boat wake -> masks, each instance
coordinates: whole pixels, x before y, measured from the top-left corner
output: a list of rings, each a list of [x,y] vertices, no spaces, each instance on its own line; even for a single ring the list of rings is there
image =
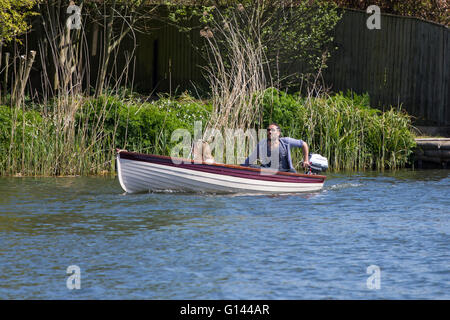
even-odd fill
[[[342,184],[337,184],[329,186],[324,187],[324,192],[329,190],[332,191],[340,190],[345,189],[359,187],[363,185],[360,183],[344,183]]]

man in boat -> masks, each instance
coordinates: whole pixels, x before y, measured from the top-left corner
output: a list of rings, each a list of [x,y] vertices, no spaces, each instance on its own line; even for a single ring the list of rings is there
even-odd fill
[[[259,142],[256,149],[245,161],[243,165],[245,166],[249,166],[260,157],[262,163],[261,167],[264,167],[286,172],[296,172],[292,164],[291,153],[290,149],[293,147],[303,148],[303,167],[307,168],[310,166],[309,159],[309,148],[306,142],[288,137],[281,137],[281,130],[277,123],[271,123],[267,129],[267,139]],[[278,154],[278,164],[276,163],[277,156]],[[272,165],[272,160],[276,160],[274,162]]]

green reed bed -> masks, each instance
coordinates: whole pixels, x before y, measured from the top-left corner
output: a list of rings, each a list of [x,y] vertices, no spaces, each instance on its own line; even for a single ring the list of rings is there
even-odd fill
[[[11,108],[7,106],[0,106],[0,175],[46,176],[59,175],[81,175],[114,173],[115,169],[114,157],[116,148],[125,148],[131,151],[159,154],[168,154],[172,146],[170,140],[172,131],[178,128],[191,129],[194,122],[199,120],[206,124],[211,109],[210,105],[184,98],[174,99],[163,97],[153,102],[143,102],[133,97],[102,96],[97,99],[80,97],[78,101],[68,101],[70,111],[62,113],[60,106],[61,101],[53,101],[55,105],[41,106],[22,108]]]
[[[274,89],[267,89],[264,96],[264,118],[266,123],[277,122],[282,127],[284,135],[299,138],[308,142],[312,152],[321,154],[329,159],[330,167],[336,171],[343,170],[382,169],[388,168],[393,169],[403,167],[408,163],[412,150],[415,145],[414,137],[411,131],[411,118],[402,111],[392,108],[384,113],[376,109],[370,108],[368,95],[344,94],[340,93],[331,96],[315,97],[302,97],[296,94],[292,95],[281,92]],[[302,159],[299,151],[294,151],[294,157],[297,168]]]
[[[202,121],[204,129],[210,118],[212,110],[212,102],[196,100],[187,95],[176,98],[164,96],[152,102],[143,102],[137,97],[131,96],[102,96],[98,98],[80,97],[65,101],[57,100],[46,106],[37,105],[18,108],[0,105],[0,175],[22,175],[32,176],[108,174],[115,172],[115,147],[137,152],[168,155],[174,144],[170,140],[172,132],[182,127],[193,133],[194,121]],[[303,97],[297,94],[287,94],[274,89],[266,89],[262,101],[264,126],[275,121],[283,128],[283,135],[305,140],[310,146],[311,152],[319,153],[328,158],[332,171],[395,168],[405,167],[415,143],[411,130],[411,118],[400,110],[390,109],[385,112],[370,108],[368,95],[337,95],[318,97]],[[293,150],[294,165],[300,170],[301,150]]]

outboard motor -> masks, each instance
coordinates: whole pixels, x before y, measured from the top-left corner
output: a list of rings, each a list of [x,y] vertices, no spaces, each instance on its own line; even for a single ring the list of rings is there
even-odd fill
[[[318,154],[309,154],[310,170],[311,174],[319,174],[322,172],[326,171],[328,168],[328,159]]]

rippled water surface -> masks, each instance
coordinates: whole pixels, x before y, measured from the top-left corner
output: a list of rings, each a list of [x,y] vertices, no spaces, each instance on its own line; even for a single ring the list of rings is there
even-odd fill
[[[433,171],[404,171],[376,173],[329,174],[323,191],[312,194],[273,196],[236,196],[193,194],[124,194],[117,180],[112,178],[0,178],[0,299],[450,299],[450,170]],[[79,266],[81,274],[81,289],[68,290],[67,285],[67,268],[72,265]],[[367,274],[367,267],[371,265],[379,266],[379,289],[368,289],[367,279],[378,274]]]

